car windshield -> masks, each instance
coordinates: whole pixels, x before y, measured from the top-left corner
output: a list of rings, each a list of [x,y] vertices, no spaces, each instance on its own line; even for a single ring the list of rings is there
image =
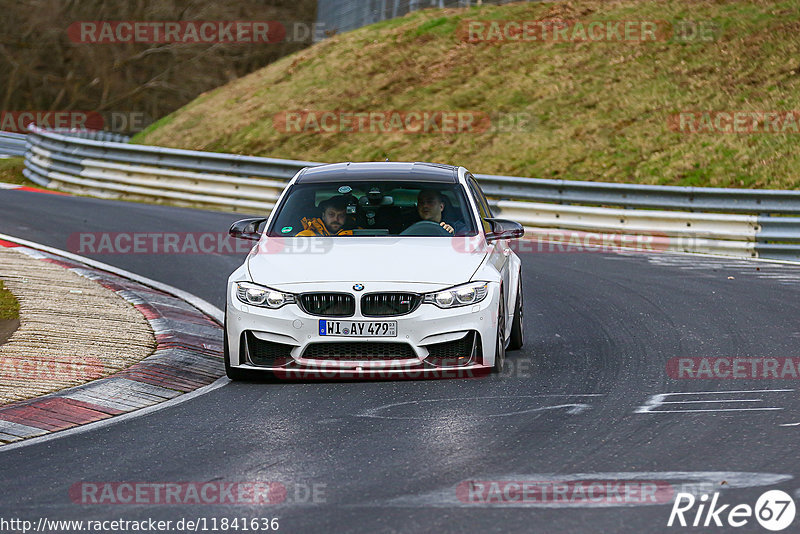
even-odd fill
[[[302,236],[407,236],[446,237],[455,235],[464,236],[476,234],[475,225],[463,187],[458,184],[412,181],[359,181],[351,182],[336,182],[294,184],[287,193],[268,231],[268,236],[279,237]]]

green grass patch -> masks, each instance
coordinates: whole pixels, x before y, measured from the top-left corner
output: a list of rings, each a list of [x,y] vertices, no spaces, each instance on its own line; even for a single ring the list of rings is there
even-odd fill
[[[403,17],[398,17],[389,19],[378,22],[371,25],[368,27],[373,31],[385,31],[405,24],[405,21]]]
[[[0,159],[0,182],[21,185],[39,187],[25,178],[22,172],[24,168],[24,158],[20,157],[12,157],[14,158]]]
[[[130,142],[135,143],[142,143],[148,134],[161,128],[166,126],[171,123],[174,118],[174,114],[170,114],[165,116],[160,119],[149,125],[144,129],[133,136],[132,137]]]
[[[29,180],[23,175],[24,163],[24,158],[20,157],[12,157],[14,158],[0,159],[0,182],[53,191],[57,189],[43,187]]]
[[[17,319],[19,316],[19,303],[12,293],[5,288],[1,279],[0,282],[0,320],[8,320]]]
[[[439,17],[427,21],[419,25],[410,32],[412,36],[417,37],[426,34],[430,34],[442,36],[452,36],[452,35],[456,29],[460,19],[459,17]]]
[[[13,157],[15,158],[0,159],[0,182],[18,185],[52,191],[56,191],[57,189],[44,187],[29,180],[23,175],[24,163],[24,158],[20,157]]]

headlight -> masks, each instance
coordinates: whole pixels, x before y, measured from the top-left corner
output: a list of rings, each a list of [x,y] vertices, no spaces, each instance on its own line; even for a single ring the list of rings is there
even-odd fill
[[[473,282],[437,292],[424,295],[423,303],[430,303],[442,308],[451,308],[478,303],[484,299],[488,293],[488,282]]]
[[[247,282],[236,282],[236,289],[237,298],[243,303],[255,306],[276,309],[282,307],[283,305],[296,302],[293,294],[281,292],[267,287]]]

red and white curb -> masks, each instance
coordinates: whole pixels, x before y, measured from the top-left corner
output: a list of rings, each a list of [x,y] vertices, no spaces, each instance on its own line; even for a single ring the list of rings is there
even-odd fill
[[[55,191],[48,190],[34,187],[15,184],[0,183],[0,189],[13,190],[42,193],[58,195],[67,196],[73,196],[70,194],[65,192]]]
[[[0,406],[0,445],[64,430],[114,417],[165,402],[213,383],[225,374],[222,356],[222,329],[219,324],[184,300],[165,292],[73,259],[31,248],[15,242],[0,239],[0,246],[17,247],[20,252],[43,261],[59,265],[81,276],[91,279],[114,292],[137,308],[149,322],[155,334],[157,346],[153,354],[141,361],[108,377],[40,397]]]

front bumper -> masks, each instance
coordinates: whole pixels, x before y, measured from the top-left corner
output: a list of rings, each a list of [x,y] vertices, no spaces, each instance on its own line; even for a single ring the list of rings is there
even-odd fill
[[[487,297],[478,304],[448,309],[424,303],[407,315],[379,317],[363,317],[357,304],[354,316],[345,318],[321,317],[308,314],[296,304],[288,304],[276,310],[247,305],[238,300],[235,294],[235,283],[228,286],[226,326],[231,368],[267,371],[290,378],[383,378],[428,378],[482,375],[493,366],[496,341],[499,284],[490,283]],[[350,321],[397,321],[396,337],[345,337],[320,335],[319,319]],[[358,301],[359,293],[352,291],[352,284],[332,283],[325,286],[324,291],[351,293]],[[402,284],[384,284],[379,291],[393,292],[409,290]]]

